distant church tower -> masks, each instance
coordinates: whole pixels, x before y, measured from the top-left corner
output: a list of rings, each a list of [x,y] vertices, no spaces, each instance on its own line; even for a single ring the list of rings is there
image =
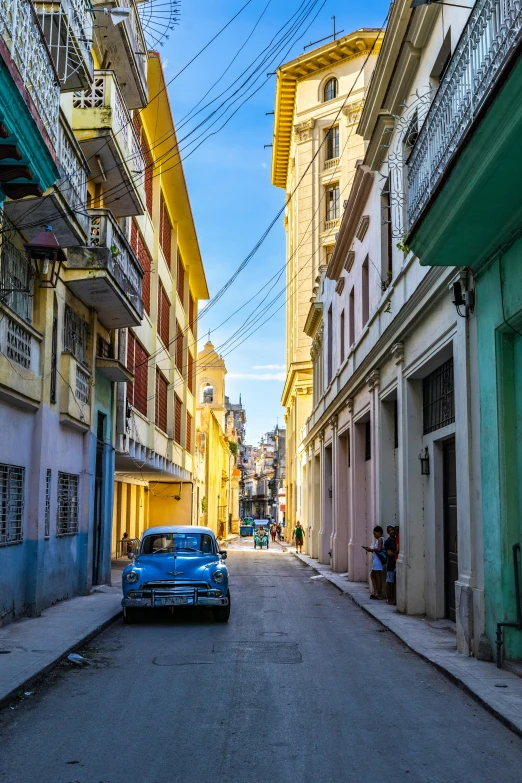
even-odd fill
[[[227,372],[224,360],[215,350],[212,343],[209,339],[203,349],[199,352],[197,369],[199,378],[197,385],[197,398],[196,402],[198,408],[207,407],[212,409],[224,432],[226,430],[225,383],[225,376]]]

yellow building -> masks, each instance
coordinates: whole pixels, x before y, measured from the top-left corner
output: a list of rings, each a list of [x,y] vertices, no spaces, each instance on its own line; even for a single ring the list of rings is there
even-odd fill
[[[199,523],[208,526],[220,537],[239,532],[239,489],[240,471],[236,466],[238,447],[233,414],[226,411],[225,384],[226,367],[223,359],[216,351],[209,340],[198,355],[198,378],[196,386],[197,402],[197,430],[196,463],[197,486],[196,493]]]
[[[145,311],[141,324],[127,331],[125,351],[127,368],[133,373],[133,382],[118,389],[118,412],[116,424],[116,483],[114,505],[113,552],[118,554],[118,542],[126,531],[131,539],[140,536],[146,526],[162,524],[190,524],[197,521],[197,507],[194,496],[195,399],[198,301],[209,297],[163,72],[159,57],[149,52],[148,67],[148,83],[151,102],[132,122],[146,163],[144,183],[145,210],[129,226],[130,243],[144,271],[143,298]]]
[[[343,200],[347,198],[355,172],[356,161],[364,157],[364,141],[355,133],[365,94],[380,47],[381,35],[378,30],[363,28],[311,51],[280,67],[277,72],[272,169],[272,184],[285,190],[289,199],[285,217],[287,270],[286,349],[286,379],[282,397],[287,431],[287,476],[286,523],[291,529],[303,513],[300,463],[302,456],[301,433],[312,407],[313,375],[310,352],[312,339],[305,333],[305,324],[316,279],[326,267],[335,242],[335,235],[339,228]]]

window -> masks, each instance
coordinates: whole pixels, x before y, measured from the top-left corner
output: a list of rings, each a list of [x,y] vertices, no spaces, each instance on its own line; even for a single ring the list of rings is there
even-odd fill
[[[0,289],[8,293],[2,296],[2,300],[25,320],[30,322],[32,315],[32,306],[30,266],[26,255],[13,244],[6,235],[6,228],[10,225],[4,216],[5,225],[0,254]]]
[[[325,102],[333,99],[337,97],[338,91],[338,80],[334,77],[329,79],[325,85],[324,90],[323,96]]]
[[[339,217],[339,184],[329,186],[326,190],[326,222],[340,218]]]
[[[328,310],[327,323],[327,381],[328,385],[331,383],[333,374],[333,325],[332,306],[331,304]]]
[[[50,403],[54,405],[57,401],[57,366],[58,356],[57,358],[58,350],[58,319],[56,315],[53,318],[52,332],[51,351],[50,385]]]
[[[23,538],[23,519],[24,497],[25,468],[0,463],[0,545],[20,543]]]
[[[127,399],[130,404],[145,416],[147,416],[148,358],[149,358],[147,353],[136,339],[134,335],[129,330],[128,334],[127,353],[127,366],[130,371],[134,373],[134,379],[132,383],[127,383]]]
[[[212,385],[208,384],[204,387],[203,392],[203,403],[213,403],[214,401],[214,389]]]
[[[340,320],[340,359],[341,365],[344,361],[345,357],[345,313],[344,308],[341,313]]]
[[[350,431],[349,429],[346,436],[347,446],[347,467],[350,468],[351,466],[351,444],[350,435]]]
[[[79,486],[79,476],[75,474],[71,474],[62,472],[58,472],[58,497],[57,528],[56,532],[58,536],[77,534],[78,530]]]
[[[86,321],[67,304],[65,310],[63,341],[63,351],[71,354],[81,363],[87,365],[87,342],[88,326]]]
[[[364,427],[365,425],[365,461],[371,460],[371,421],[366,421]]]
[[[176,321],[176,340],[175,359],[176,367],[181,374],[183,373],[183,332],[180,326],[178,321]]]
[[[186,451],[192,454],[192,416],[187,410],[186,417]]]
[[[367,256],[363,264],[361,272],[362,276],[361,281],[361,302],[362,324],[363,329],[369,319],[369,260]]]
[[[355,300],[354,287],[352,287],[349,298],[349,343],[350,347],[354,344],[355,340]]]
[[[339,127],[335,126],[327,131],[326,135],[325,154],[325,160],[328,161],[339,157]]]
[[[155,408],[155,422],[157,427],[166,433],[167,431],[167,408],[168,382],[160,371],[156,368],[156,385]]]
[[[169,269],[171,269],[172,255],[171,249],[172,241],[172,230],[169,215],[163,193],[160,193],[160,229],[159,240],[162,251]]]
[[[49,539],[50,535],[50,527],[51,505],[51,495],[52,477],[52,473],[51,469],[47,469],[46,476],[46,496],[45,505],[44,528],[44,537]]]
[[[158,334],[163,344],[167,349],[169,348],[170,322],[170,303],[163,285],[159,281],[158,292]]]
[[[419,133],[419,129],[418,114],[416,109],[409,124],[404,138],[404,142],[405,152],[406,158],[408,158],[416,143]]]
[[[455,422],[454,392],[454,372],[453,357],[423,379],[423,433],[427,434]]]
[[[175,392],[174,394],[174,439],[177,444],[181,445],[181,438],[182,416],[182,401]]]
[[[143,156],[145,160],[145,168],[144,185],[147,210],[152,217],[153,205],[153,161],[145,135],[144,129],[138,115],[134,113],[133,121],[134,127],[138,135]]]
[[[194,395],[194,362],[192,354],[188,351],[188,387],[190,392]]]
[[[195,301],[189,289],[189,326],[194,334],[194,326],[195,306]]]
[[[151,291],[150,286],[150,282],[152,266],[152,259],[147,249],[142,236],[138,229],[136,221],[133,220],[131,226],[131,246],[144,273],[142,285],[142,299],[146,313],[150,316],[150,297]]]
[[[177,292],[181,303],[184,308],[184,302],[185,278],[185,269],[183,264],[183,260],[179,249],[178,247],[177,256]]]
[[[390,284],[393,277],[393,268],[392,264],[393,256],[392,249],[393,245],[392,238],[392,222],[391,201],[390,186],[391,188],[390,178],[388,178],[381,194],[381,263],[382,287],[383,291],[387,289]]]
[[[394,410],[394,449],[397,449],[399,444],[399,438],[398,415],[398,403],[396,399],[393,404]]]

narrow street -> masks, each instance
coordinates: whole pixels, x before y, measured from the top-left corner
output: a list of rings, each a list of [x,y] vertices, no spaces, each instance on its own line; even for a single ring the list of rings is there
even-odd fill
[[[511,783],[521,780],[522,741],[325,581],[278,546],[262,552],[245,551],[247,545],[231,547],[228,562],[231,574],[232,614],[228,625],[215,624],[207,614],[181,614],[173,621],[166,616],[134,626],[124,626],[121,619],[92,641],[83,652],[94,662],[84,669],[59,667],[31,699],[25,700],[16,710],[0,712],[0,780],[11,783],[157,783],[213,781],[335,783],[343,781],[366,783],[381,778],[387,781],[477,783],[496,780]]]

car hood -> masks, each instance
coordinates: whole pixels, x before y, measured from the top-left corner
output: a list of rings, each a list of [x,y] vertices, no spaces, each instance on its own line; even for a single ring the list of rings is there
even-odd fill
[[[168,553],[169,554],[140,555],[125,569],[124,574],[129,569],[140,571],[140,582],[147,581],[174,580],[178,581],[193,580],[209,581],[211,572],[218,566],[226,572],[226,566],[217,555],[176,554]]]

